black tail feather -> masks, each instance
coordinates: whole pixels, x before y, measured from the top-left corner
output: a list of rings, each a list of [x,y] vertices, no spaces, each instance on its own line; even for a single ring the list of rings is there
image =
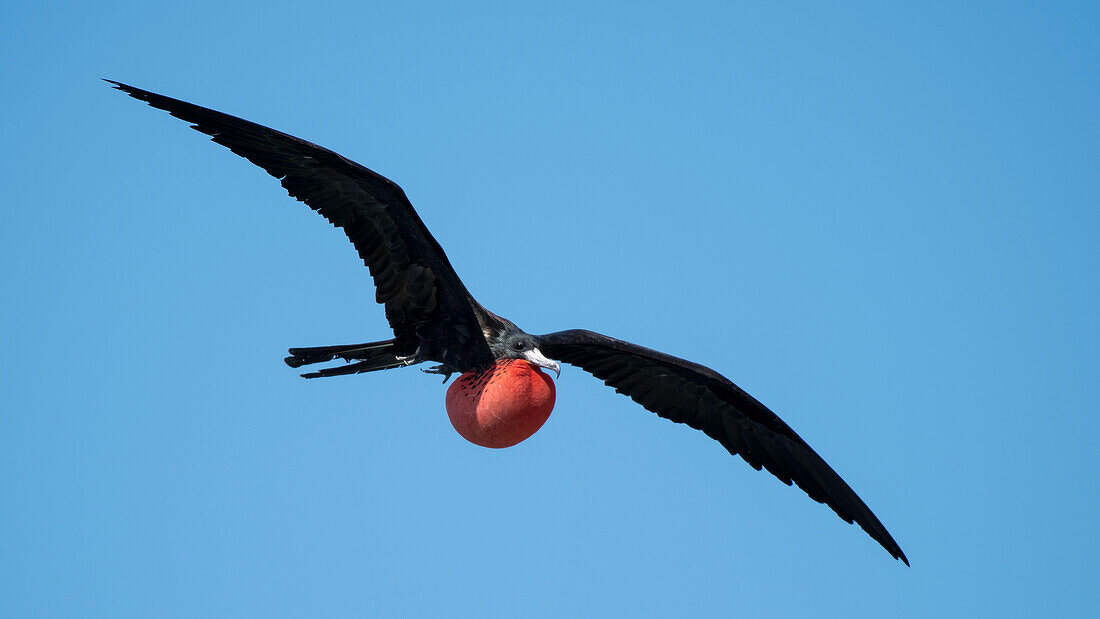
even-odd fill
[[[402,361],[392,365],[384,365],[380,366],[371,361],[362,361],[345,365],[322,369],[315,372],[302,374],[301,376],[308,379],[320,377],[326,377],[353,374],[397,367],[405,365]]]
[[[363,359],[369,359],[376,355],[390,353],[395,344],[394,340],[358,344],[314,347],[289,349],[289,356],[284,359],[288,366],[295,368],[305,365],[323,362],[340,357],[346,360]]]
[[[349,361],[359,361],[348,365],[326,368],[317,372],[302,374],[303,377],[310,378],[353,374],[405,366],[410,364],[407,359],[398,355],[395,340],[359,344],[300,348],[289,348],[289,356],[284,359],[288,366],[295,368],[311,364],[324,362],[339,358]]]

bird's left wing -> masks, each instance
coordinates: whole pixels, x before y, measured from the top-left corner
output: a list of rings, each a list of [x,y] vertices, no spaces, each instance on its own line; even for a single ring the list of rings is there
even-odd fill
[[[475,313],[483,309],[472,299],[440,246],[418,216],[402,189],[395,182],[334,152],[307,141],[237,117],[110,80],[105,80],[124,92],[189,123],[196,129],[278,178],[287,191],[344,231],[371,272],[377,289],[376,300],[385,306],[386,318],[395,332],[398,352],[409,355],[419,350],[422,359],[440,361],[457,370],[486,366],[493,361]]]
[[[856,522],[894,557],[909,564],[901,549],[878,519],[858,496],[814,450],[772,411],[723,376],[708,368],[676,357],[589,331],[569,330],[538,336],[539,349],[547,356],[582,368],[659,416],[702,431],[758,470],[763,467],[786,484],[794,483],[815,500],[826,504],[848,523]]]

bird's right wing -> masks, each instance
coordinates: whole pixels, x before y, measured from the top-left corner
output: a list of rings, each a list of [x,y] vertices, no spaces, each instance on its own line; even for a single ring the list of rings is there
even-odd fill
[[[334,152],[298,138],[246,120],[109,80],[120,91],[188,122],[197,130],[278,178],[291,196],[305,203],[347,234],[374,278],[377,302],[384,304],[386,316],[405,355],[414,353],[419,346],[422,356],[462,370],[491,364],[492,358],[475,313],[480,309],[456,274],[438,242],[431,235],[398,184]],[[296,253],[309,254],[303,248]]]
[[[538,336],[539,349],[547,356],[582,368],[659,416],[700,430],[723,445],[732,454],[739,455],[758,471],[763,467],[786,484],[794,483],[816,501],[826,504],[848,523],[855,522],[894,557],[909,565],[904,553],[875,515],[839,475],[800,437],[772,411],[723,376],[708,368],[676,357],[589,331],[569,330]]]

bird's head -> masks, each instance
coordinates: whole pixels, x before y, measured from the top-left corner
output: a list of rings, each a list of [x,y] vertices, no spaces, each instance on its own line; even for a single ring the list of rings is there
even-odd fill
[[[537,341],[535,337],[522,331],[513,325],[509,325],[509,328],[504,329],[490,344],[490,348],[497,359],[520,359],[525,360],[536,366],[550,370],[560,377],[560,364],[547,357],[539,350]]]

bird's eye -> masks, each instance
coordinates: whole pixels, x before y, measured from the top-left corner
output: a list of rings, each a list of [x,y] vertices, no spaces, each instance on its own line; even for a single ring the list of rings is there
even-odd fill
[[[519,351],[526,349],[526,342],[521,340],[517,340],[512,342],[512,349]]]

